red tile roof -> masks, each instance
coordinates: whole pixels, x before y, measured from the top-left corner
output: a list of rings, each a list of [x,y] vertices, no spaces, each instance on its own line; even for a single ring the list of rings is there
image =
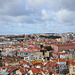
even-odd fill
[[[4,66],[1,68],[5,68],[3,69],[8,68],[8,66]]]
[[[10,73],[16,69],[18,68],[16,67],[11,67],[11,69],[10,69],[6,72]]]
[[[47,71],[43,70],[45,71],[41,71],[45,74]]]
[[[40,50],[45,50],[46,51],[48,49],[42,49]]]
[[[21,64],[29,64],[29,63],[25,61],[21,61]]]
[[[59,66],[59,64],[56,64],[56,66]]]
[[[30,51],[23,51],[28,53]]]
[[[75,66],[75,62],[72,62],[72,65]]]
[[[23,52],[19,50],[18,52]]]
[[[31,68],[31,71],[34,73],[38,73],[38,70],[35,68]]]
[[[24,73],[25,72],[23,68],[22,67],[18,70],[22,73]]]

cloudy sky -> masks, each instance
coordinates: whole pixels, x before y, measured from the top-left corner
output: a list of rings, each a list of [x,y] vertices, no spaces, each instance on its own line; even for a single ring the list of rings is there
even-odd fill
[[[58,33],[71,32],[75,32],[75,0],[0,0],[0,35],[15,34],[24,34],[39,33]]]

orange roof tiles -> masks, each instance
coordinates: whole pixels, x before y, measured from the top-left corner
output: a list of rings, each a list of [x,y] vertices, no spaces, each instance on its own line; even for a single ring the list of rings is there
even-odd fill
[[[32,52],[36,52],[34,49]]]
[[[21,49],[24,50],[26,49]]]
[[[45,71],[41,71],[45,74],[47,71],[43,70]]]
[[[28,49],[28,51],[32,51],[34,49]]]
[[[51,60],[56,61],[58,59],[53,59]]]
[[[54,54],[59,55],[63,55],[63,53],[55,53],[54,51]]]
[[[59,64],[56,64],[56,66],[59,66]]]
[[[6,72],[10,73],[16,69],[18,67],[13,67]]]
[[[35,68],[31,68],[32,72],[34,73],[38,73],[38,70]]]
[[[75,62],[72,62],[72,65],[75,66]]]
[[[23,51],[28,53],[30,51]]]
[[[12,52],[14,51],[9,51]]]
[[[28,62],[22,61],[21,60],[21,64],[30,64]]]
[[[22,73],[24,73],[25,72],[23,68],[22,67],[18,70]]]
[[[1,51],[5,53],[7,51]]]
[[[23,52],[19,50],[18,52]]]
[[[67,59],[63,59],[59,58],[60,59],[52,59],[53,61],[62,62],[67,62]]]
[[[52,49],[50,52],[54,52]]]
[[[70,43],[75,43],[75,41],[71,41]]]
[[[8,67],[9,66],[4,66],[1,68],[5,68],[4,69]]]
[[[43,50],[48,50],[46,49],[40,49]]]
[[[57,62],[67,62],[67,59],[59,59],[61,58],[57,59]]]

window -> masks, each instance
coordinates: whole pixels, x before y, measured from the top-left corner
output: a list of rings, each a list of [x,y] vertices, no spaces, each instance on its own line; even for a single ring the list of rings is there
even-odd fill
[[[26,55],[28,54],[27,52]]]
[[[73,67],[73,72],[75,72],[75,67]]]
[[[41,58],[42,57],[38,58],[41,59]]]

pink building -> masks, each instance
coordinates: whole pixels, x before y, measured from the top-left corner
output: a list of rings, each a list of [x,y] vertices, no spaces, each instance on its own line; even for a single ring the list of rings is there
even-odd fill
[[[66,43],[64,44],[52,44],[51,46],[54,50],[56,52],[63,51],[64,50],[75,49],[75,43]]]

